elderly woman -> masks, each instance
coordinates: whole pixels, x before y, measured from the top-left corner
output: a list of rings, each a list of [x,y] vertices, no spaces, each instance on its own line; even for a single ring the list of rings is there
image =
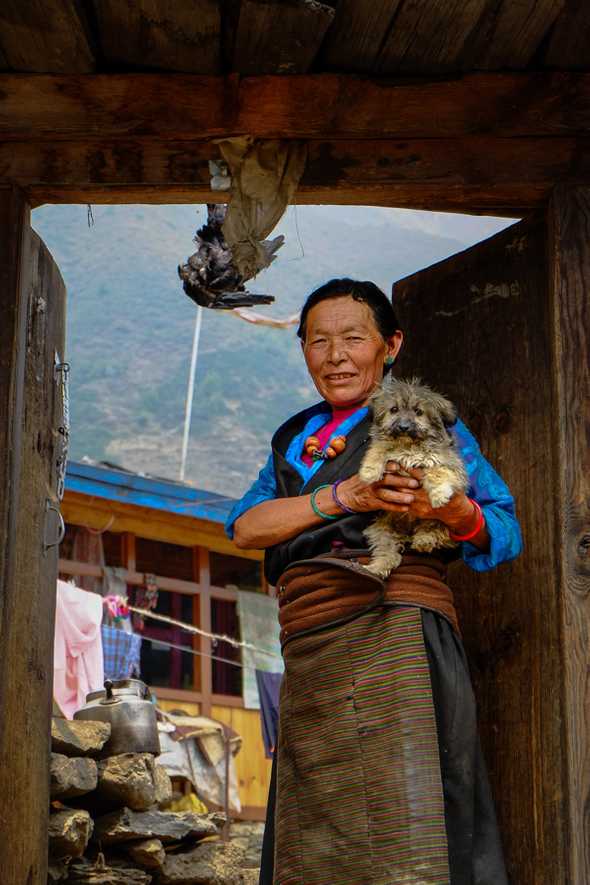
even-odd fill
[[[456,494],[447,505],[433,511],[416,470],[411,476],[400,475],[390,461],[384,480],[367,486],[357,475],[369,436],[369,398],[399,353],[403,337],[391,303],[372,282],[332,280],[311,294],[303,307],[298,333],[308,370],[323,401],[291,417],[274,434],[271,454],[257,481],[233,509],[226,528],[240,548],[264,548],[267,579],[278,588],[285,670],[281,692],[278,757],[273,768],[260,882],[264,885],[395,885],[505,885],[507,880],[491,796],[477,737],[474,699],[450,591],[445,581],[445,565],[453,551],[407,556],[384,583],[361,568],[367,545],[362,533],[379,510],[439,520],[448,527],[466,564],[477,571],[486,571],[517,556],[522,545],[510,490],[482,455],[474,438],[459,419],[452,430],[471,479],[468,495]],[[337,436],[345,441],[331,446]]]

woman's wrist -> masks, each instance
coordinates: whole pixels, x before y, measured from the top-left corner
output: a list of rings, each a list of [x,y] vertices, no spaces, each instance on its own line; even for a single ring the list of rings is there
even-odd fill
[[[340,488],[344,480],[340,479],[335,482],[332,486],[332,497],[334,502],[340,510],[342,512],[348,515],[352,515],[358,512],[348,505],[348,503],[341,497]]]
[[[331,519],[343,515],[342,511],[338,506],[333,497],[332,492],[332,484],[320,488],[310,497],[310,505],[312,499],[315,506],[311,505],[314,512],[318,517]]]
[[[457,513],[445,521],[450,533],[452,539],[456,541],[461,541],[470,540],[480,533],[485,525],[485,518],[481,509],[475,500],[465,496],[461,503],[461,507],[457,509]]]

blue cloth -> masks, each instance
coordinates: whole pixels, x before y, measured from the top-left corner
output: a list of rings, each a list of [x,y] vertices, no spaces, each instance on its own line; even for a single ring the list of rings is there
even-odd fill
[[[278,740],[279,701],[282,674],[256,670],[256,680],[258,689],[260,704],[262,734],[266,757],[271,759],[274,754]]]
[[[104,670],[104,678],[114,681],[125,679],[133,676],[140,677],[141,635],[127,632],[119,628],[102,624],[101,630],[102,635]]]
[[[484,553],[468,542],[461,543],[463,561],[474,571],[487,571],[518,556],[522,549],[522,539],[519,524],[515,514],[514,500],[505,482],[483,456],[476,440],[463,422],[458,419],[452,430],[456,443],[465,463],[470,483],[468,493],[481,507],[485,517],[490,541],[490,550]],[[226,534],[232,539],[234,523],[243,513],[262,502],[276,498],[276,485],[272,453],[252,486],[234,506],[225,525]],[[305,438],[313,431],[308,429],[312,421],[323,419],[323,423],[329,419],[329,412],[314,415],[297,439],[299,461]],[[307,480],[294,460],[289,457],[296,440],[292,440],[287,453],[287,460],[297,468],[306,482]],[[348,422],[362,411],[359,421],[366,415],[366,409],[361,409],[347,420]],[[318,429],[321,423],[313,428]]]

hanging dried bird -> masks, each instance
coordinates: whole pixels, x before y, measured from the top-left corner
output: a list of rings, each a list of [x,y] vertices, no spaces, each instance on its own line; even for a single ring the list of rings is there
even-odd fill
[[[207,223],[197,231],[194,241],[197,245],[197,251],[187,259],[187,263],[178,267],[178,273],[183,282],[183,288],[186,294],[199,305],[209,308],[230,310],[239,307],[251,307],[255,305],[270,304],[275,300],[272,296],[255,294],[248,292],[232,258],[232,254],[223,234],[222,226],[226,216],[227,206],[223,204],[207,204]],[[263,246],[268,246],[268,264],[284,239],[281,237]]]

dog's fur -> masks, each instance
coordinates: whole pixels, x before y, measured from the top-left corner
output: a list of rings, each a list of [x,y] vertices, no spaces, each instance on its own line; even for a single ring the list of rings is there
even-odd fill
[[[468,483],[465,467],[457,451],[449,427],[456,422],[456,411],[451,402],[416,379],[405,381],[389,378],[382,383],[371,399],[373,422],[370,433],[370,442],[359,471],[359,476],[364,482],[373,483],[383,478],[387,461],[395,461],[403,471],[412,468],[421,468],[424,472],[422,483],[433,508],[443,507],[455,493],[467,491]],[[400,564],[403,551],[407,546],[418,552],[428,553],[438,548],[455,546],[445,525],[436,519],[420,520],[403,513],[382,512],[364,532],[371,550],[371,558],[367,568],[375,574],[384,578]]]

